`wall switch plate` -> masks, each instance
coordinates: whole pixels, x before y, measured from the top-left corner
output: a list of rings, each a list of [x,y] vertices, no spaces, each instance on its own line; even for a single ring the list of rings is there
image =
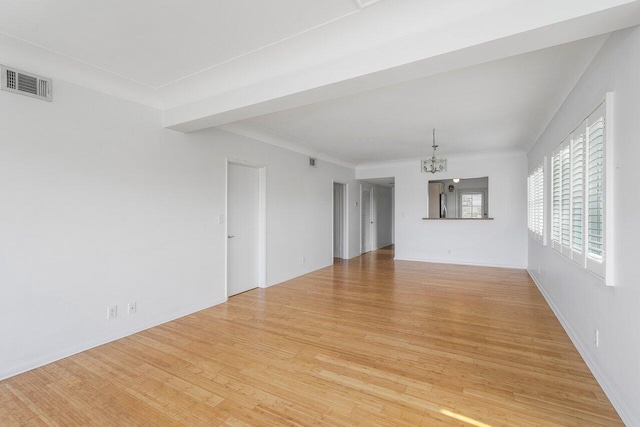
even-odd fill
[[[224,223],[224,215],[220,214],[219,216],[218,214],[218,224],[220,225]]]
[[[595,347],[599,347],[599,330],[594,330],[594,343]]]
[[[306,260],[304,256],[301,258],[301,263],[304,264],[305,264]]]
[[[135,302],[130,302],[128,305],[128,314],[131,315],[136,313],[137,311],[137,302],[133,301]]]
[[[108,314],[107,319],[112,319],[117,317],[117,305],[113,305],[108,307]]]

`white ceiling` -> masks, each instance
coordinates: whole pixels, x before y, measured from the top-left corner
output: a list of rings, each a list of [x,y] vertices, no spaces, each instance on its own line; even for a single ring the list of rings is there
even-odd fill
[[[526,150],[535,142],[604,42],[606,35],[579,41],[387,87],[262,116],[245,121],[245,125],[299,142],[311,148],[357,164],[361,163],[419,157],[431,152],[432,128],[436,128],[436,141],[440,145],[438,152],[443,154],[495,150]]]
[[[557,0],[316,0],[0,0],[0,63],[95,90],[162,110],[164,127],[188,133],[216,125],[273,144],[348,165],[421,156],[430,150],[430,129],[436,127],[441,154],[491,150],[526,149],[533,144],[611,31],[640,24],[640,0],[563,0],[560,8]]]
[[[1,0],[0,5],[0,31],[12,36],[154,88],[158,88],[303,32],[359,10],[354,0],[132,0],[128,1],[110,0]]]

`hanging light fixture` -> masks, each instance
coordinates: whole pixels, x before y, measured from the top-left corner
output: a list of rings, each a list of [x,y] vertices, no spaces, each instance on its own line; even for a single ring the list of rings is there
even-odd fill
[[[441,172],[446,170],[446,161],[447,161],[445,157],[437,158],[435,154],[437,146],[435,142],[435,127],[433,130],[433,144],[432,146],[433,150],[431,158],[422,160],[422,171],[425,173],[432,173]]]

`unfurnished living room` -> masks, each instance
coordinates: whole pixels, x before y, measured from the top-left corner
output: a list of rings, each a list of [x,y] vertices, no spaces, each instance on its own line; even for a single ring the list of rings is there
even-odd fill
[[[153,0],[0,0],[0,426],[28,425],[427,426],[640,426],[640,230],[638,189],[640,185],[640,1],[616,0]]]

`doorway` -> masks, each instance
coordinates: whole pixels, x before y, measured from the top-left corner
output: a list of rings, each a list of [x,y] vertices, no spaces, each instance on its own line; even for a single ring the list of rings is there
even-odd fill
[[[347,215],[346,211],[347,205],[347,191],[346,184],[338,183],[334,182],[333,187],[334,192],[333,199],[333,258],[348,258],[348,254],[346,241]]]
[[[373,189],[365,187],[361,187],[361,252],[364,253],[370,252],[373,248],[372,235],[372,228],[374,223],[373,218]]]
[[[227,241],[226,245],[227,263],[227,297],[232,296],[264,285],[264,232],[265,228],[264,213],[264,167],[255,166],[243,163],[228,162],[227,173]]]

